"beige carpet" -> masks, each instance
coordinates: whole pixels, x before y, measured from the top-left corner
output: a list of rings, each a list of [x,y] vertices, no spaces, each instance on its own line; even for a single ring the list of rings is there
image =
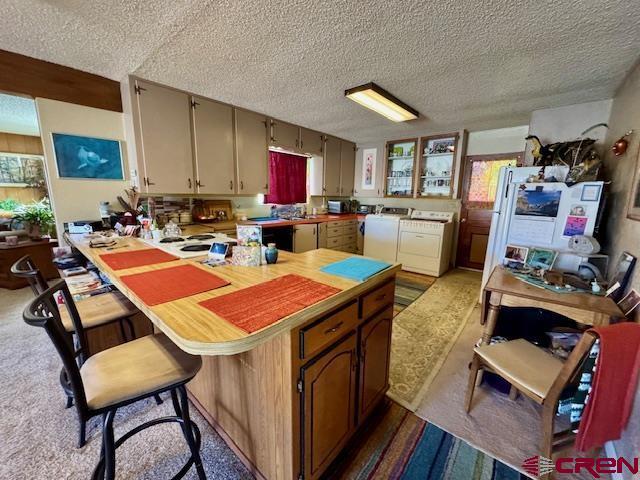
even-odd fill
[[[416,410],[416,414],[425,420],[434,424],[502,462],[522,471],[520,466],[523,460],[540,453],[541,429],[541,407],[521,395],[515,402],[508,397],[484,386],[476,388],[471,413],[467,415],[463,407],[469,371],[468,365],[472,357],[473,346],[481,336],[482,328],[479,323],[480,309],[475,308],[464,330],[442,366]],[[591,475],[582,477],[576,476],[562,475],[561,479],[592,479]],[[569,450],[566,456],[573,456]]]
[[[390,388],[388,396],[408,409],[414,411],[463,329],[468,317],[478,300],[481,280],[481,273],[462,270],[452,270],[438,280],[419,298],[396,316],[394,320],[390,370]]]

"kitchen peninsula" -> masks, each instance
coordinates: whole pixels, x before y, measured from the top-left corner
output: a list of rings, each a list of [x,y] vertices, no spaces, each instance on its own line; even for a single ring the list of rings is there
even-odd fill
[[[321,272],[320,267],[350,257],[347,253],[325,249],[313,250],[300,255],[281,251],[278,264],[258,267],[223,266],[214,268],[202,266],[195,260],[180,260],[114,271],[100,256],[110,252],[89,247],[87,239],[80,235],[69,235],[68,240],[112,280],[115,286],[152,320],[155,326],[185,351],[203,356],[203,369],[188,385],[190,398],[199,410],[243,460],[257,477],[272,479],[315,479],[321,476],[366,418],[383,399],[388,386],[388,369],[393,311],[394,279],[401,266],[395,264],[361,283]],[[290,273],[339,289],[337,293],[252,333],[248,333],[199,305],[200,302],[256,285]],[[153,271],[177,265],[191,265],[215,274],[230,285],[154,306],[147,305],[120,279],[126,275]],[[136,238],[119,239],[118,252],[145,249],[149,246]]]

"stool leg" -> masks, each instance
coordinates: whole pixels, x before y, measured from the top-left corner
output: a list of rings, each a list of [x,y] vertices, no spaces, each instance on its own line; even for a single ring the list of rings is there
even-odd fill
[[[181,416],[183,420],[182,426],[183,432],[188,444],[194,459],[194,463],[200,480],[206,480],[206,475],[202,463],[199,451],[199,447],[196,443],[189,414],[189,408],[187,394],[184,384],[177,388],[180,395],[181,403]]]
[[[82,419],[79,419],[79,437],[78,448],[82,448],[86,443],[86,421]]]
[[[104,465],[104,476],[105,480],[115,480],[115,450],[114,439],[113,422],[116,411],[115,409],[106,413],[104,418],[103,429]]]
[[[155,400],[157,405],[161,405],[163,402],[159,394],[157,394],[153,396]]]

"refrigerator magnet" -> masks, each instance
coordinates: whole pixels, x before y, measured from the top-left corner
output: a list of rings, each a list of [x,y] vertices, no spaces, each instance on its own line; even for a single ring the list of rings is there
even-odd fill
[[[602,186],[595,184],[588,184],[583,186],[581,201],[599,201]]]

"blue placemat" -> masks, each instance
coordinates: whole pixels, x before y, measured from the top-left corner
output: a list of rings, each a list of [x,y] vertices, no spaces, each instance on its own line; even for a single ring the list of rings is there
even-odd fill
[[[391,264],[385,262],[359,257],[351,257],[344,260],[332,263],[320,268],[323,272],[358,281],[364,281],[381,271],[391,266]]]

